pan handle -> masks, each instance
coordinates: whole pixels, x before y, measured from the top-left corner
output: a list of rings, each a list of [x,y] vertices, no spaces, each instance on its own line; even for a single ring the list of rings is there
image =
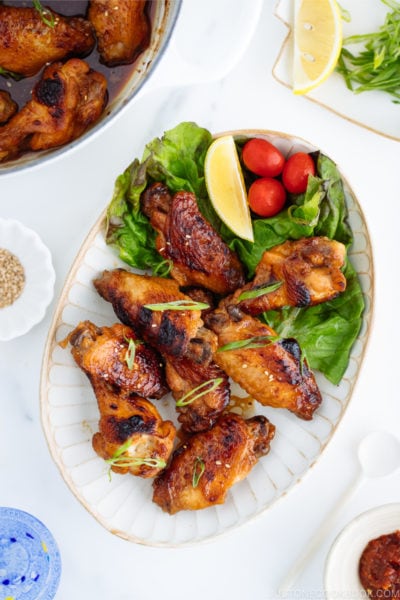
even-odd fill
[[[184,0],[170,41],[154,72],[144,88],[144,92],[165,86],[207,83],[221,79],[231,71],[245,52],[255,32],[263,5],[263,0]]]

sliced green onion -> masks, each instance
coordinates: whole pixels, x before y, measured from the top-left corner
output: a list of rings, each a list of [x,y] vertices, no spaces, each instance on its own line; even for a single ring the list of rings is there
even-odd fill
[[[165,259],[156,266],[153,270],[153,274],[156,275],[160,277],[167,277],[171,271],[173,266],[173,261],[170,259]]]
[[[111,458],[105,460],[106,463],[110,464],[109,476],[111,479],[111,467],[115,466],[123,468],[129,468],[144,465],[153,468],[164,468],[166,465],[166,461],[160,458],[146,457],[140,458],[142,457],[125,456],[124,454],[131,445],[132,441],[129,437],[126,442],[120,446]]]
[[[262,335],[240,340],[236,340],[218,348],[218,352],[231,351],[231,350],[259,348],[264,347],[273,343],[281,339],[281,336],[277,335],[276,336],[270,335]]]
[[[176,406],[179,407],[185,406],[190,404],[201,397],[213,391],[223,382],[223,378],[217,378],[211,379],[200,384],[188,392],[183,396],[176,402]]]
[[[125,355],[125,361],[129,369],[132,370],[134,364],[136,353],[136,347],[142,343],[140,340],[135,340],[131,338],[125,338],[125,339],[128,344],[128,348]]]
[[[283,285],[283,281],[279,281],[264,287],[250,290],[241,293],[238,298],[238,303],[244,300],[257,298],[263,295],[268,294],[279,289]]]
[[[177,310],[201,310],[209,308],[209,304],[201,302],[197,302],[192,300],[178,300],[169,302],[152,304],[147,304],[143,306],[150,310],[154,311]]]
[[[52,28],[55,26],[55,21],[54,14],[49,10],[43,7],[40,0],[33,0],[33,4],[34,8],[38,11],[43,22],[48,26]]]
[[[201,457],[197,457],[195,461],[194,467],[193,470],[192,483],[193,489],[197,487],[201,478],[204,473],[205,469],[205,464]]]

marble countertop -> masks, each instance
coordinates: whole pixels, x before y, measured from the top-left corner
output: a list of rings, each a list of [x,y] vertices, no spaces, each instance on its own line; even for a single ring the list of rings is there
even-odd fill
[[[131,104],[106,129],[64,157],[18,173],[0,175],[0,217],[17,219],[38,233],[51,252],[56,273],[55,295],[43,321],[27,334],[9,342],[0,342],[0,505],[21,508],[45,522],[59,544],[63,571],[56,600],[152,600],[159,596],[167,600],[217,598],[263,600],[279,598],[278,585],[303,547],[358,472],[357,445],[364,435],[373,430],[398,431],[400,407],[396,373],[398,358],[393,346],[400,334],[397,311],[398,203],[399,143],[352,123],[280,85],[271,73],[287,29],[274,15],[273,1],[249,0],[251,16],[241,39],[212,35],[219,23],[211,1],[197,16],[195,0],[184,0],[185,16],[192,28],[180,27],[180,44],[207,44],[208,57],[221,55],[221,62],[209,61],[207,68],[175,74],[167,56],[161,60],[151,80]],[[145,143],[183,120],[192,120],[214,132],[236,129],[257,128],[286,132],[305,139],[321,149],[337,163],[358,198],[368,226],[374,254],[375,299],[373,325],[361,373],[348,408],[331,442],[304,479],[261,516],[227,535],[200,545],[173,549],[149,547],[130,543],[108,532],[79,503],[65,483],[51,458],[41,425],[39,391],[42,356],[51,320],[68,271],[83,241],[111,197],[114,179],[140,153]],[[400,471],[390,476],[364,482],[342,509],[329,532],[287,598],[323,599],[323,570],[329,547],[344,525],[366,509],[399,500]],[[230,14],[233,29],[238,24],[240,3],[234,2]]]

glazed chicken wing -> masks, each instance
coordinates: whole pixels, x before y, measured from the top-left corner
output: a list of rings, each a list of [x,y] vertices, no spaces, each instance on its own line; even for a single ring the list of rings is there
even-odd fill
[[[173,265],[171,275],[182,286],[200,286],[222,295],[230,294],[238,287],[244,284],[243,268],[237,256],[227,245],[199,211],[194,194],[185,191],[179,192],[172,196],[165,185],[161,183],[154,183],[142,195],[141,202],[142,210],[149,218],[152,225],[157,231],[156,248],[163,257],[172,261]]]
[[[248,314],[255,315],[271,309],[278,309],[284,306],[294,306],[303,307],[318,304],[332,299],[345,290],[346,286],[346,280],[341,270],[344,265],[346,254],[345,246],[341,243],[324,237],[311,237],[293,241],[288,241],[265,252],[257,268],[253,281],[237,291],[228,302],[238,303],[239,307]],[[261,291],[261,296],[241,300],[242,294],[246,292],[256,292]],[[272,291],[262,294],[262,290],[274,284],[280,287]]]
[[[18,109],[17,105],[12,99],[9,93],[0,89],[0,124],[6,123],[15,113]]]
[[[206,432],[195,434],[186,441],[174,452],[170,465],[153,481],[153,501],[161,507],[163,511],[174,514],[181,510],[197,510],[224,503],[229,488],[246,477],[259,458],[269,453],[270,444],[276,429],[264,416],[257,416],[247,420],[235,414],[224,414],[218,420],[215,426]]]
[[[6,125],[0,128],[0,161],[13,158],[25,150],[43,150],[59,146],[74,140],[99,118],[104,108],[107,98],[107,82],[103,75],[90,69],[87,63],[79,59],[70,59],[66,64],[56,63],[49,66],[44,70],[42,78],[36,85],[33,91],[32,98]]]
[[[121,473],[128,473],[145,478],[154,477],[164,469],[172,452],[176,433],[176,429],[171,421],[164,421],[155,407],[149,400],[133,395],[122,400],[115,397],[113,392],[106,388],[98,401],[100,414],[99,431],[93,437],[92,443],[94,451],[109,463],[113,471]]]
[[[215,361],[226,373],[262,405],[288,409],[302,419],[310,420],[321,402],[322,398],[313,374],[308,368],[307,361],[302,359],[300,347],[295,339],[279,339],[275,331],[254,317],[245,314],[235,306],[228,306],[227,309],[219,308],[207,317],[207,324],[218,334],[219,349],[215,355]],[[235,343],[235,348],[222,349],[226,345]],[[249,345],[240,345],[244,340],[249,340]]]
[[[132,339],[133,332],[126,327],[118,324],[110,328],[99,328],[88,322],[82,322],[66,339],[72,344],[72,354],[77,364],[87,375],[92,385],[97,401],[100,414],[99,431],[94,434],[92,442],[95,452],[109,463],[112,470],[121,473],[130,473],[144,478],[153,477],[165,467],[172,452],[176,431],[172,422],[163,420],[154,405],[148,400],[136,394],[135,390],[140,390],[152,396],[158,396],[165,390],[162,378],[157,376],[157,363],[152,351],[139,345],[134,367],[129,374],[129,367],[126,363],[126,352],[129,344],[125,339],[125,333]]]
[[[31,7],[17,7],[0,5],[0,66],[4,69],[27,77],[38,73],[43,66],[52,62],[58,61],[72,55],[77,56],[86,56],[96,44],[92,26],[88,21],[80,17],[65,17],[47,9],[44,16],[54,21],[54,26],[48,26],[38,9]]]
[[[192,433],[206,430],[213,426],[219,416],[229,403],[230,397],[230,388],[227,375],[213,362],[207,364],[195,363],[183,357],[183,358],[166,359],[166,375],[168,384],[177,403],[178,419],[182,426],[182,430],[188,433]]]
[[[89,321],[83,321],[68,335],[68,340],[71,345],[71,352],[76,363],[85,372],[95,389],[102,384],[107,384],[119,397],[126,397],[132,394],[137,394],[147,398],[162,398],[168,391],[162,366],[162,360],[156,351],[136,338],[134,331],[128,326],[118,323],[108,327],[99,327]]]
[[[88,18],[94,26],[98,42],[98,49],[102,62],[108,66],[113,66],[131,63],[148,45],[150,40],[150,23],[145,10],[147,2],[143,0],[90,0],[88,12]]]
[[[174,310],[170,309],[154,310],[145,307],[149,304],[161,304],[175,302],[191,301],[189,297],[180,292],[178,284],[173,280],[145,275],[134,274],[123,269],[116,269],[112,271],[104,271],[94,282],[96,289],[103,298],[111,303],[116,314],[122,322],[134,328],[140,337],[155,347],[165,356],[186,357],[197,362],[209,363],[216,348],[216,335],[204,328],[200,310]]]

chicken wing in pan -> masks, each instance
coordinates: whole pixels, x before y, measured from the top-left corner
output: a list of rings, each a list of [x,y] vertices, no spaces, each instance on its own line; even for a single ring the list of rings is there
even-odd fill
[[[236,483],[245,478],[260,458],[269,452],[270,444],[275,432],[275,427],[263,416],[257,416],[246,420],[235,414],[223,414],[212,429],[192,436],[175,451],[169,466],[153,482],[153,501],[161,507],[163,511],[174,514],[182,510],[197,510],[223,503],[230,488]]]
[[[55,63],[45,68],[42,77],[33,89],[32,99],[0,129],[0,161],[14,158],[24,151],[29,150],[42,150],[60,146],[75,139],[100,117],[107,100],[107,81],[103,75],[90,69],[85,61],[73,58],[65,63]]]
[[[179,290],[178,283],[174,280],[132,273],[122,269],[116,269],[111,271],[104,271],[99,277],[94,280],[94,285],[101,296],[112,304],[115,313],[122,322],[132,327],[140,337],[155,347],[165,356],[180,357],[184,356],[199,363],[209,363],[217,346],[216,335],[204,328],[200,310],[180,310],[182,306],[177,305],[177,309],[173,309],[173,303],[194,302]],[[153,304],[160,305],[168,304],[170,308],[159,306],[160,310],[146,307]]]
[[[278,309],[284,306],[306,307],[333,299],[346,289],[346,280],[342,270],[346,257],[346,250],[343,244],[325,237],[311,237],[293,241],[288,241],[265,252],[256,270],[255,276],[252,282],[237,290],[227,302],[237,303],[240,308],[248,314],[255,315],[271,309]],[[250,293],[251,298],[244,298]]]
[[[142,210],[150,220],[151,224],[158,233],[156,240],[156,247],[159,253],[166,259],[172,261],[171,275],[182,286],[198,286],[203,287],[221,295],[225,295],[232,292],[245,283],[243,268],[237,256],[227,245],[199,211],[196,198],[192,193],[183,191],[176,193],[172,197],[165,185],[161,183],[154,183],[142,194],[141,201]]]
[[[95,42],[94,32],[90,22],[81,17],[64,17],[46,8],[44,14],[32,7],[21,7],[5,6],[0,4],[0,66],[5,70],[28,77],[38,73],[44,65],[58,61],[72,55],[81,57],[85,56],[94,48]],[[45,22],[43,16],[53,23],[51,26]]]
[[[146,0],[91,0],[89,4],[88,17],[95,29],[98,42],[98,49],[102,62],[108,66],[113,66],[131,63],[148,45],[150,40],[150,23],[145,9],[147,4]]]
[[[275,331],[257,319],[244,313],[236,306],[231,305],[226,308],[220,308],[207,316],[207,324],[218,336],[219,348],[215,355],[215,361],[226,373],[255,399],[263,405],[288,409],[302,419],[310,420],[321,402],[322,398],[313,374],[309,369],[306,360],[302,357],[300,347],[295,339],[279,339]]]

